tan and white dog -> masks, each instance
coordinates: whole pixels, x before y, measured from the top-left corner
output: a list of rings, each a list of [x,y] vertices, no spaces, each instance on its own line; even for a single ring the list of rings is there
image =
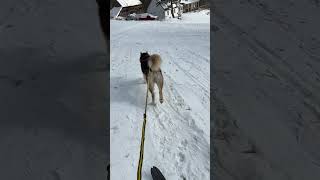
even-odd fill
[[[154,87],[156,83],[159,90],[159,99],[160,103],[163,103],[164,99],[163,98],[163,87],[164,81],[161,69],[160,67],[161,67],[162,60],[160,56],[161,55],[155,54],[149,55],[148,52],[144,52],[146,53],[140,53],[140,58],[141,68],[145,81],[148,82],[148,88],[152,96],[152,103],[155,104],[155,98]]]

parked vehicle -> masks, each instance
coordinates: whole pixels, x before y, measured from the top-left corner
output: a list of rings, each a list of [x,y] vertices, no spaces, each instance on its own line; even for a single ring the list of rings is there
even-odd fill
[[[139,14],[133,13],[131,14],[130,14],[124,19],[129,20],[154,20],[158,19],[158,17],[148,13]]]
[[[125,20],[125,18],[121,16],[118,16],[113,19],[117,20]]]
[[[126,18],[126,20],[137,20],[137,14],[135,13],[131,13],[133,14],[129,14]]]
[[[155,20],[159,17],[153,15],[149,13],[144,13],[142,14],[138,14],[138,20]]]

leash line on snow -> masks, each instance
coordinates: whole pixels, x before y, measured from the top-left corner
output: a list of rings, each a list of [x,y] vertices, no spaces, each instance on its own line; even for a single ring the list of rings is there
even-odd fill
[[[145,132],[146,123],[147,119],[146,120],[147,103],[148,96],[149,80],[148,78],[149,72],[147,76],[146,75],[147,87],[146,96],[145,107],[145,111],[143,117],[144,117],[142,129],[141,141],[140,148],[140,153],[138,165],[137,176],[137,180],[141,180],[142,179],[141,175],[143,162],[144,148]]]

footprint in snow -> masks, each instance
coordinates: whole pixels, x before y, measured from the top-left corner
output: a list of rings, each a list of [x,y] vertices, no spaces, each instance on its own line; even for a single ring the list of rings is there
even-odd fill
[[[188,144],[188,140],[184,139],[185,140],[181,141],[181,144],[184,146],[182,147],[186,147]]]
[[[184,162],[185,160],[185,155],[184,154],[180,152],[178,155],[179,159],[180,162]]]
[[[183,175],[180,176],[182,180],[186,180],[185,176]]]

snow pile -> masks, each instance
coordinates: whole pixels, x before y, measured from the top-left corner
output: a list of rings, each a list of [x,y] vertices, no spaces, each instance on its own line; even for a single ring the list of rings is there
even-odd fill
[[[202,10],[198,11],[185,13],[182,13],[182,17],[181,20],[176,18],[171,18],[167,19],[168,22],[179,23],[177,22],[184,23],[190,23],[201,24],[205,23],[209,24],[210,22],[210,10]]]
[[[187,4],[188,4],[200,1],[201,0],[181,0],[180,3]]]
[[[150,168],[155,165],[162,171],[168,180],[186,179],[191,180],[208,180],[210,169],[210,88],[210,60],[209,23],[199,23],[195,20],[196,25],[188,23],[160,21],[119,21],[111,20],[111,53],[110,82],[111,120],[110,124],[111,162],[111,179],[115,180],[132,179],[136,178],[137,165],[139,156],[141,132],[146,91],[146,85],[143,81],[139,60],[140,52],[159,53],[163,59],[162,69],[165,81],[164,88],[164,103],[160,104],[156,87],[156,106],[148,105],[144,159],[142,173],[144,179],[151,179]]]
[[[147,18],[148,16],[152,18],[155,18],[156,20],[157,16],[155,16],[149,13],[143,13],[141,14],[136,14],[136,16],[138,19],[141,18]]]

